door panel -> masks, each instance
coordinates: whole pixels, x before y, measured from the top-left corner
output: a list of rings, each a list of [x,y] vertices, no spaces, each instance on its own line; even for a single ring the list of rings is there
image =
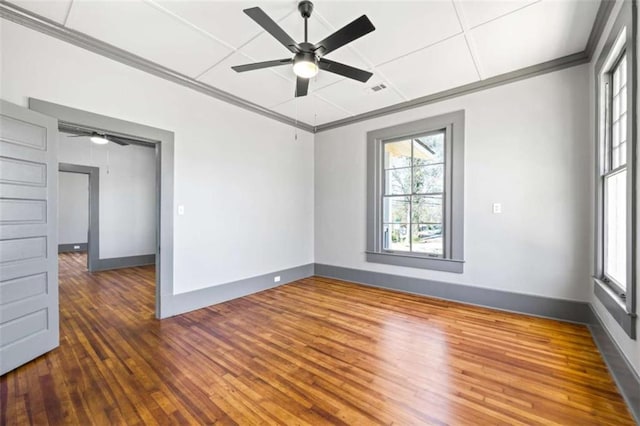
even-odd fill
[[[0,374],[4,374],[58,346],[59,336],[57,244],[57,120],[16,105],[0,100]]]

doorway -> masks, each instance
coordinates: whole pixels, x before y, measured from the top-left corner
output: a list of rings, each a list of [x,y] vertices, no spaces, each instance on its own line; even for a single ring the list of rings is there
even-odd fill
[[[93,132],[111,134],[134,140],[152,148],[155,156],[155,217],[156,221],[154,254],[155,262],[155,305],[156,319],[171,316],[171,301],[173,293],[173,170],[174,136],[172,132],[72,108],[36,99],[29,98],[29,109],[58,119],[58,128],[60,132],[89,134]],[[89,253],[99,254],[98,236],[89,231]],[[102,259],[98,258],[94,270],[104,267],[111,270],[114,265],[101,265]],[[115,265],[116,268],[127,265]]]
[[[59,173],[59,217],[58,224],[59,238],[58,253],[69,252],[86,252],[87,256],[86,266],[88,271],[92,272],[97,270],[97,262],[99,255],[99,168],[95,167],[64,163],[59,163],[58,167]]]

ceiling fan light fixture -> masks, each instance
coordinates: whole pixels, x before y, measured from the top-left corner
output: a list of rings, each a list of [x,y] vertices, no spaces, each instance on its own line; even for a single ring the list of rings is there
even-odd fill
[[[95,135],[90,137],[91,142],[101,145],[107,144],[109,141],[106,137],[98,135]]]
[[[319,69],[315,55],[312,53],[302,52],[295,55],[294,61],[293,70],[296,76],[307,79],[311,78],[317,75]]]

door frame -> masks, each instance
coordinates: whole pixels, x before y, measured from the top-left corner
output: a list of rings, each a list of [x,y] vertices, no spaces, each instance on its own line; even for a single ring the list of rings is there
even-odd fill
[[[33,98],[29,98],[28,104],[30,109],[58,119],[58,127],[61,131],[74,129],[78,130],[103,132],[139,140],[143,144],[149,144],[155,148],[156,160],[156,258],[155,315],[159,319],[171,316],[171,302],[173,294],[173,261],[174,257],[173,230],[174,182],[174,133],[169,131],[77,109]]]
[[[99,168],[95,167],[65,163],[58,163],[58,171],[63,172],[80,174],[84,174],[88,175],[88,197],[89,201],[88,210],[88,226],[87,255],[87,271],[92,272],[98,270],[99,256]]]

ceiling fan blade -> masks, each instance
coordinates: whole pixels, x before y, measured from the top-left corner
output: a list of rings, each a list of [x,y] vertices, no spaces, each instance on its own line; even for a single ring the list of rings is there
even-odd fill
[[[245,9],[244,12],[270,34],[275,38],[289,50],[296,54],[299,50],[297,43],[274,21],[259,7],[252,7],[254,8]]]
[[[242,72],[260,69],[265,68],[278,66],[290,64],[294,61],[290,58],[288,59],[275,60],[249,64],[233,66],[231,67],[237,72]]]
[[[358,18],[332,34],[323,40],[315,44],[314,49],[317,55],[323,56],[375,30],[374,26],[365,14]]]
[[[309,79],[301,78],[302,77],[297,77],[296,84],[296,88],[295,97],[307,96],[309,84]]]
[[[370,72],[366,71],[340,63],[328,60],[324,58],[319,58],[318,65],[320,69],[340,75],[356,80],[363,82],[366,82],[373,74]]]

